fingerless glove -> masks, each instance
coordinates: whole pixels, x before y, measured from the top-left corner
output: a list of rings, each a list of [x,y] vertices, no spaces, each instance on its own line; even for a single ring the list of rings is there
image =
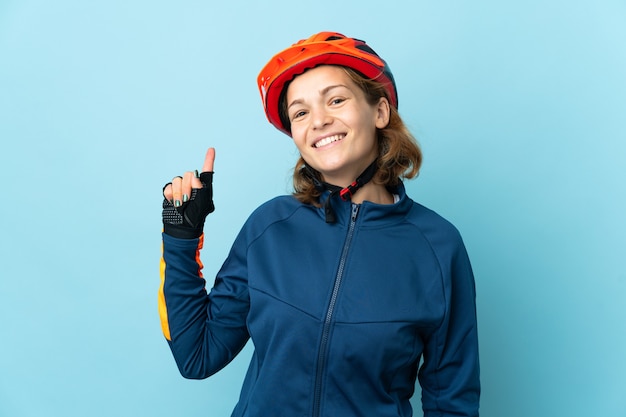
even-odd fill
[[[162,216],[164,228],[164,233],[177,238],[190,239],[197,238],[202,235],[206,216],[214,211],[212,183],[213,177],[213,172],[202,172],[199,177],[203,187],[198,189],[194,188],[188,201],[184,202],[181,206],[177,207],[170,201],[164,198]]]

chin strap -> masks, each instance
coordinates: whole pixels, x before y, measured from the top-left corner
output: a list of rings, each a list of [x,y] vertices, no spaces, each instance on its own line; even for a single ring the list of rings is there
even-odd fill
[[[316,189],[321,192],[329,190],[330,194],[324,203],[325,217],[326,223],[334,223],[337,219],[331,204],[332,197],[338,194],[343,201],[349,201],[356,192],[373,178],[377,170],[377,160],[374,160],[359,176],[356,180],[346,187],[344,188],[335,185],[320,181],[309,166],[305,164],[305,168],[310,177],[313,181]]]

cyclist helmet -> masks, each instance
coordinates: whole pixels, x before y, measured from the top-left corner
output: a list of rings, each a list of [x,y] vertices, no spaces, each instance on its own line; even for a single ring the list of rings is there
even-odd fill
[[[268,119],[275,127],[290,136],[289,122],[281,119],[279,106],[284,89],[292,79],[306,71],[319,65],[337,65],[351,68],[366,77],[383,83],[386,87],[391,105],[398,107],[397,91],[394,79],[389,67],[384,60],[380,57],[362,40],[347,37],[339,33],[333,32],[322,32],[300,41],[275,55],[265,66],[259,74],[257,80],[265,112]]]

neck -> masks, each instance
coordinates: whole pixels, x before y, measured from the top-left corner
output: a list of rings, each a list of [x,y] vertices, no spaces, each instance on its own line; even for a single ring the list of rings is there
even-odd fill
[[[347,192],[350,200],[356,204],[360,204],[365,200],[378,204],[392,204],[394,201],[393,195],[382,185],[376,184],[371,181],[375,175],[376,169],[376,161],[374,160],[368,165],[355,181],[349,181],[345,180],[333,182],[333,180],[323,179],[324,184],[318,184],[323,187],[328,187],[331,191],[340,193],[345,200],[344,193]]]
[[[364,201],[369,201],[378,204],[392,204],[394,201],[393,195],[389,192],[385,186],[369,182],[361,188],[353,195],[351,199],[353,203],[360,204]]]

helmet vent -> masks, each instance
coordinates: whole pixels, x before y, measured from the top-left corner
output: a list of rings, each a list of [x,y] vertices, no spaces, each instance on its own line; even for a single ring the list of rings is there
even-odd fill
[[[368,45],[364,44],[359,44],[355,45],[355,49],[356,48],[363,51],[378,57],[378,54],[371,48]]]

